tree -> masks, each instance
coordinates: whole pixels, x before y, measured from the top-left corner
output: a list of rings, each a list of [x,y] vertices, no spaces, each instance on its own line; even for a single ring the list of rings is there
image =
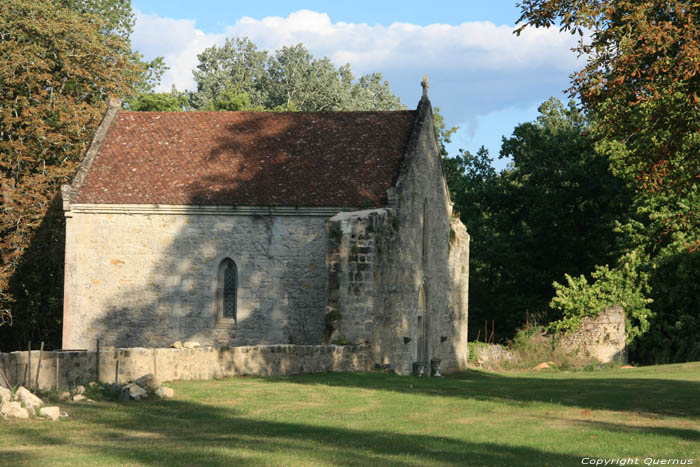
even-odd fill
[[[143,92],[130,99],[127,103],[129,110],[138,111],[182,111],[190,108],[189,95],[185,92],[179,92],[174,85],[169,93]]]
[[[222,47],[213,46],[198,55],[199,63],[193,73],[197,86],[197,90],[192,99],[194,108],[202,110],[213,109],[217,96],[235,85],[237,92],[247,94],[251,106],[262,106],[266,104],[268,97],[265,91],[267,75],[266,65],[267,57],[267,52],[258,50],[257,46],[247,38],[227,39]]]
[[[700,358],[700,346],[693,337],[700,325],[700,309],[692,298],[700,294],[700,189],[700,105],[698,101],[700,86],[700,4],[690,0],[586,0],[575,2],[555,0],[524,0],[521,5],[523,26],[548,27],[558,23],[562,30],[581,33],[581,40],[575,50],[587,57],[586,66],[572,77],[571,93],[579,97],[583,105],[596,120],[594,131],[598,135],[597,152],[606,157],[613,171],[624,179],[634,191],[634,198],[627,216],[620,218],[618,228],[625,246],[625,255],[640,259],[633,263],[638,270],[634,277],[644,282],[628,290],[647,290],[654,316],[649,331],[641,336],[634,350],[636,358],[648,362],[675,361]]]
[[[588,118],[571,103],[567,106],[552,98],[542,104],[536,121],[523,123],[517,126],[510,137],[503,140],[501,157],[512,157],[512,164],[499,174],[494,170],[488,152],[483,148],[473,155],[463,150],[458,157],[445,159],[445,170],[455,207],[468,227],[471,235],[470,313],[472,321],[495,320],[502,337],[510,337],[528,318],[549,319],[548,304],[554,291],[552,281],[565,279],[565,274],[588,274],[596,264],[604,264],[615,259],[615,221],[626,209],[629,201],[622,180],[610,173],[605,158],[595,152]]]
[[[76,12],[88,21],[92,21],[92,17],[99,17],[99,32],[104,36],[118,36],[127,47],[131,49],[131,42],[130,37],[133,32],[133,28],[135,21],[130,0],[53,0],[57,6],[64,7]],[[137,52],[133,52],[131,57],[137,77],[133,84],[134,92],[143,93],[151,92],[159,82],[166,68],[163,57],[157,57],[153,60],[148,62],[143,61],[143,56]]]
[[[45,340],[53,347],[60,342],[56,329],[61,316],[63,231],[64,227],[59,198],[55,196],[60,185],[71,177],[103,112],[107,95],[129,96],[143,71],[143,66],[135,62],[127,43],[118,35],[101,33],[109,28],[99,16],[80,14],[57,3],[34,0],[8,0],[0,13],[0,143],[0,171],[3,189],[2,210],[0,216],[0,311],[13,314],[13,328],[11,332],[4,326],[1,330],[0,345],[5,348],[17,347],[28,339]]]
[[[263,109],[276,110],[323,111],[356,110],[392,110],[402,108],[399,98],[394,95],[389,86],[379,73],[362,76],[355,82],[349,64],[336,68],[329,58],[315,59],[302,44],[283,47],[273,55],[261,50],[247,38],[227,39],[223,47],[213,46],[199,55],[199,63],[194,73],[198,91],[192,95],[193,108],[205,110],[234,108],[240,110]]]

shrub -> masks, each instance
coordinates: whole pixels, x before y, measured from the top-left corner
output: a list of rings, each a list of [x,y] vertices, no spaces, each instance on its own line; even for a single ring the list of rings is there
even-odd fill
[[[619,305],[625,310],[627,342],[630,343],[649,329],[652,313],[648,306],[652,301],[648,296],[650,290],[648,284],[648,275],[640,271],[640,261],[636,254],[632,252],[623,257],[615,268],[599,265],[591,275],[595,282],[589,283],[583,274],[576,278],[566,275],[567,286],[554,282],[556,293],[549,306],[561,314],[562,318],[549,324],[549,330],[566,333],[574,331],[579,327],[581,318],[585,316],[594,316],[612,305]]]

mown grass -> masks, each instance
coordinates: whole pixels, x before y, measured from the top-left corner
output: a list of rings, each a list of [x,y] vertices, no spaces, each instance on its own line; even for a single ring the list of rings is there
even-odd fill
[[[239,377],[225,380],[172,383],[177,395],[173,401],[62,403],[71,416],[56,423],[44,421],[0,421],[0,465],[428,465],[581,465],[582,458],[638,458],[641,466],[645,458],[691,460],[700,465],[700,362],[625,370],[606,370],[594,372],[500,373],[473,371],[441,379],[421,379],[382,374],[323,374],[276,378]]]

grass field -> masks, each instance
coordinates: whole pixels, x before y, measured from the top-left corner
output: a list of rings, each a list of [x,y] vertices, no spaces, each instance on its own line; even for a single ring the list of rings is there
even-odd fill
[[[382,374],[323,374],[276,378],[241,377],[223,380],[171,383],[177,397],[167,401],[129,402],[61,403],[71,417],[53,423],[46,421],[0,421],[0,465],[440,465],[582,465],[582,460],[638,458],[638,466],[670,458],[700,466],[700,362],[624,370],[602,370],[593,372],[515,373],[469,372],[445,378],[422,379]]]

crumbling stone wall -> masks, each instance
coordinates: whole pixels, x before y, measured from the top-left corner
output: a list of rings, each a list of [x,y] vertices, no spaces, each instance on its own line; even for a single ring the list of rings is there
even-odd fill
[[[248,215],[118,214],[92,213],[71,213],[67,221],[63,349],[93,349],[97,338],[105,345],[124,347],[145,344],[164,347],[177,340],[193,340],[205,345],[320,344],[323,331],[323,311],[325,303],[325,276],[326,216],[280,216]],[[238,269],[237,323],[234,327],[217,322],[216,294],[219,265],[227,256],[235,261]]]
[[[31,362],[27,351],[0,353],[0,365],[9,379],[10,384],[42,389],[62,389],[90,381],[127,383],[149,373],[153,374],[157,383],[175,380],[203,380],[241,375],[272,376],[322,372],[349,372],[368,371],[371,366],[370,348],[366,345],[348,346],[320,345],[262,345],[219,348],[205,347],[190,349],[156,348],[138,348],[102,349],[99,354],[95,351],[69,351],[43,352],[40,363],[40,351],[31,351]],[[36,385],[37,367],[39,377]]]
[[[469,253],[469,236],[466,228],[459,219],[452,217],[450,224],[450,233],[448,265],[450,281],[448,300],[448,306],[444,310],[443,322],[446,323],[445,330],[449,333],[448,340],[441,344],[452,348],[440,353],[444,356],[442,366],[447,371],[457,370],[466,368],[469,355],[467,342],[468,316]]]
[[[328,223],[329,238],[327,257],[327,292],[326,313],[338,312],[342,318],[336,323],[333,333],[328,337],[328,341],[346,341],[354,343],[367,343],[375,341],[375,321],[378,317],[375,300],[377,284],[375,278],[375,271],[378,266],[375,238],[389,227],[387,220],[394,214],[392,209],[375,209],[363,211],[341,213],[331,218]]]
[[[559,337],[557,344],[565,352],[586,358],[593,358],[602,363],[608,363],[613,361],[626,362],[626,337],[625,324],[626,320],[624,310],[618,305],[607,309],[595,316],[582,318],[579,328],[574,332]]]

